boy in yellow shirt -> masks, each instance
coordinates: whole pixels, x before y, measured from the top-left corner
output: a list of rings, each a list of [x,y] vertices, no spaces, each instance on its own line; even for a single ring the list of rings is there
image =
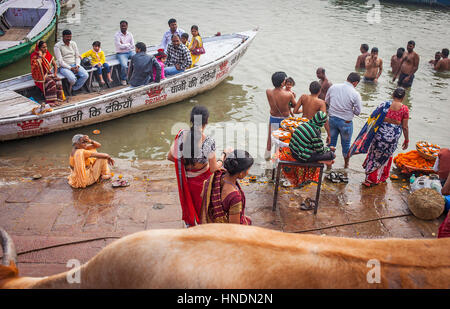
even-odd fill
[[[103,51],[101,49],[101,44],[99,41],[95,41],[94,43],[93,41],[93,48],[90,50],[86,52],[81,55],[82,58],[89,57],[91,61],[91,63],[93,67],[97,67],[97,73],[99,77],[100,82],[100,86],[105,84],[102,74],[103,70],[104,69],[107,74],[108,81],[111,83],[113,81],[111,77],[111,70],[109,64],[105,62],[105,55]]]

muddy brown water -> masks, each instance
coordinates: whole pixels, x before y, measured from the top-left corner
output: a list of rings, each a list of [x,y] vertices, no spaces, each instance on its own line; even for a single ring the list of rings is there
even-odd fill
[[[420,6],[383,3],[380,13],[380,23],[369,24],[367,17],[373,8],[366,7],[366,1],[246,1],[245,6],[238,0],[217,3],[204,0],[193,2],[168,1],[156,3],[141,0],[125,1],[112,0],[107,2],[84,0],[71,9],[63,9],[58,28],[59,35],[63,29],[71,29],[81,52],[86,51],[94,40],[100,40],[106,54],[114,52],[113,38],[120,20],[126,19],[136,41],[142,41],[149,45],[159,44],[170,17],[176,17],[180,27],[187,31],[196,23],[202,36],[211,36],[217,32],[228,33],[248,30],[259,26],[259,33],[246,54],[228,79],[211,91],[169,106],[86,127],[23,140],[0,143],[0,157],[60,157],[69,155],[71,137],[77,133],[91,134],[97,128],[102,133],[94,138],[103,144],[102,151],[124,159],[143,159],[160,160],[164,158],[178,129],[187,125],[191,108],[196,104],[206,105],[210,111],[208,131],[216,140],[218,154],[227,146],[245,148],[262,163],[267,134],[269,109],[265,94],[267,88],[272,87],[270,77],[273,72],[282,70],[295,79],[296,84],[293,90],[298,94],[307,93],[310,82],[316,80],[315,70],[322,65],[333,84],[343,82],[354,67],[361,42],[379,48],[379,56],[384,60],[384,70],[377,85],[360,83],[357,88],[363,99],[363,109],[360,118],[354,118],[354,139],[373,109],[383,101],[389,99],[395,87],[390,70],[390,57],[410,40],[414,40],[421,59],[412,89],[408,91],[405,102],[410,108],[410,150],[414,149],[416,140],[424,140],[449,148],[450,88],[450,73],[435,73],[428,63],[436,51],[449,46],[450,29],[447,24],[450,16],[450,11]],[[13,65],[0,69],[0,80],[29,72],[29,59],[24,59]],[[352,158],[351,169],[360,170],[364,155]],[[337,168],[342,166],[341,149],[338,144]],[[402,137],[397,152],[401,151]],[[78,22],[76,13],[80,13]]]

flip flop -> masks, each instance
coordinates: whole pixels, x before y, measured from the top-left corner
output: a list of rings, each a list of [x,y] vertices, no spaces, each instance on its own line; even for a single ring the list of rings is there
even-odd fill
[[[117,187],[126,187],[130,185],[128,181],[123,179],[121,180],[117,180],[112,183],[112,187],[116,188]]]
[[[312,199],[308,198],[303,202],[302,201],[300,208],[301,210],[305,210],[305,211],[314,209],[315,201],[311,200]]]
[[[330,172],[327,176],[326,178],[332,182],[335,183],[339,183],[340,181],[340,180],[337,173],[335,172]]]
[[[348,183],[348,177],[346,176],[341,172],[340,172],[336,174],[338,175],[337,176],[340,181],[346,183]]]

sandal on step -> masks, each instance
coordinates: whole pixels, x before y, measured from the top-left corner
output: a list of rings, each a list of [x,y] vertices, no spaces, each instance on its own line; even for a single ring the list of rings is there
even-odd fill
[[[341,172],[337,173],[337,176],[340,181],[346,183],[348,183],[348,177]]]
[[[314,207],[315,201],[314,201],[309,198],[308,198],[303,202],[301,204],[300,209],[303,210],[310,210],[314,209]]]
[[[117,187],[126,187],[130,185],[128,181],[123,179],[121,180],[117,180],[112,183],[112,187],[116,188]]]
[[[335,172],[331,172],[325,177],[329,180],[334,183],[339,183],[339,181],[340,181],[337,173]]]

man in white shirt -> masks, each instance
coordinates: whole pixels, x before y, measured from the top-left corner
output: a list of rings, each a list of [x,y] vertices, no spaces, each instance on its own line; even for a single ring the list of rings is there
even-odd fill
[[[353,124],[352,120],[355,115],[359,115],[361,111],[362,102],[360,94],[356,91],[355,87],[360,83],[360,75],[354,71],[348,77],[346,82],[339,84],[334,84],[328,89],[325,100],[329,107],[329,114],[330,142],[329,146],[336,147],[338,136],[341,135],[342,152],[344,157],[345,164],[345,168],[349,168],[349,159],[347,155],[350,148],[353,129]]]
[[[123,19],[120,23],[120,30],[116,33],[114,38],[117,58],[121,66],[121,70],[120,77],[122,85],[126,85],[126,83],[128,72],[128,63],[129,59],[135,55],[135,45],[133,35],[127,31],[128,27],[128,22]]]
[[[59,68],[58,72],[66,78],[71,86],[71,90],[75,91],[80,89],[88,79],[89,75],[84,68],[80,66],[81,58],[78,50],[77,45],[74,41],[71,41],[72,37],[72,34],[70,30],[64,30],[62,34],[63,36],[63,40],[55,44],[54,49],[55,57]]]
[[[177,21],[173,18],[171,18],[168,22],[169,27],[170,29],[164,33],[163,38],[161,42],[160,47],[161,48],[167,53],[167,49],[168,45],[172,42],[172,36],[177,33],[180,38],[181,34],[186,32],[182,29],[177,27]]]

